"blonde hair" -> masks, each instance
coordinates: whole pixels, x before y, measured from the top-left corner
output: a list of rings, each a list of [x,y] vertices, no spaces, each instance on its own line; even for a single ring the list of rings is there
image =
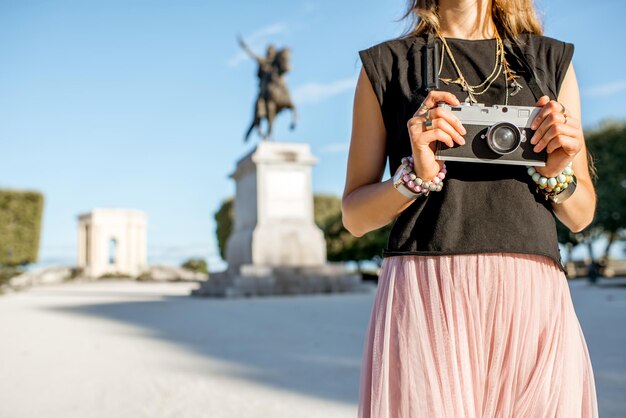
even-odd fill
[[[511,39],[516,39],[520,34],[527,33],[538,35],[543,35],[543,28],[533,4],[533,0],[491,0],[491,15],[497,30],[501,36]],[[411,26],[408,33],[403,34],[402,37],[417,36],[430,32],[434,33],[440,30],[438,11],[438,0],[408,0],[408,6],[406,12],[400,19],[401,20],[411,17]]]

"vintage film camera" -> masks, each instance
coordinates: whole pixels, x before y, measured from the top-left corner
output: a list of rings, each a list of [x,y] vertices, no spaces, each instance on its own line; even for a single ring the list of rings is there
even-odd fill
[[[460,119],[467,132],[464,136],[466,142],[463,146],[456,144],[452,148],[437,140],[436,159],[442,160],[503,164],[545,166],[547,154],[545,149],[538,153],[533,151],[534,145],[529,142],[534,132],[530,127],[534,118],[540,111],[541,107],[517,106],[504,106],[500,105],[488,106],[481,104],[464,104],[457,106],[450,106],[444,102],[437,105],[450,111]]]

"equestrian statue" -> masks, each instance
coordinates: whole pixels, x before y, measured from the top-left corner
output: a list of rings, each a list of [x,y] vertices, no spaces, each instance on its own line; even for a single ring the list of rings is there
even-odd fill
[[[271,140],[272,128],[275,117],[284,109],[290,109],[292,118],[290,129],[295,129],[297,114],[296,108],[292,101],[286,84],[284,75],[291,70],[290,63],[290,49],[286,47],[278,51],[272,43],[267,46],[265,57],[255,54],[239,35],[239,44],[258,64],[257,76],[259,80],[259,90],[254,109],[254,118],[244,138],[245,143],[255,127],[263,140]],[[267,122],[267,132],[263,132],[261,128],[261,122],[264,118]]]

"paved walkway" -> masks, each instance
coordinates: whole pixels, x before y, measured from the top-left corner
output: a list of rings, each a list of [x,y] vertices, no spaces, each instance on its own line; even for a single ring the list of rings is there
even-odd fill
[[[374,294],[332,295],[225,300],[187,297],[193,283],[141,283],[122,281],[101,281],[37,287],[24,292],[0,296],[0,417],[21,418],[125,417],[294,418],[355,418],[362,342]],[[601,282],[597,288],[578,280],[570,286],[580,321],[586,334],[596,375],[602,418],[626,417],[626,281]]]

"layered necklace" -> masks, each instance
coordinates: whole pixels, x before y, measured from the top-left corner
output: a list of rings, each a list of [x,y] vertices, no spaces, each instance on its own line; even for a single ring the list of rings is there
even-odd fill
[[[444,37],[438,31],[436,34],[441,41],[443,46],[441,54],[440,65],[438,72],[439,79],[447,85],[452,84],[456,84],[460,85],[463,91],[468,93],[468,97],[464,100],[467,103],[473,104],[478,103],[477,97],[487,92],[495,80],[502,74],[505,79],[505,105],[508,105],[509,91],[509,86],[512,90],[509,96],[514,96],[521,90],[522,86],[516,79],[520,76],[515,74],[515,71],[511,70],[506,60],[503,42],[499,35],[497,30],[495,30],[496,45],[495,62],[494,67],[490,75],[481,83],[477,85],[470,85],[458,66],[450,49]],[[444,52],[448,55],[458,76],[456,79],[440,77],[442,71],[444,56]]]

